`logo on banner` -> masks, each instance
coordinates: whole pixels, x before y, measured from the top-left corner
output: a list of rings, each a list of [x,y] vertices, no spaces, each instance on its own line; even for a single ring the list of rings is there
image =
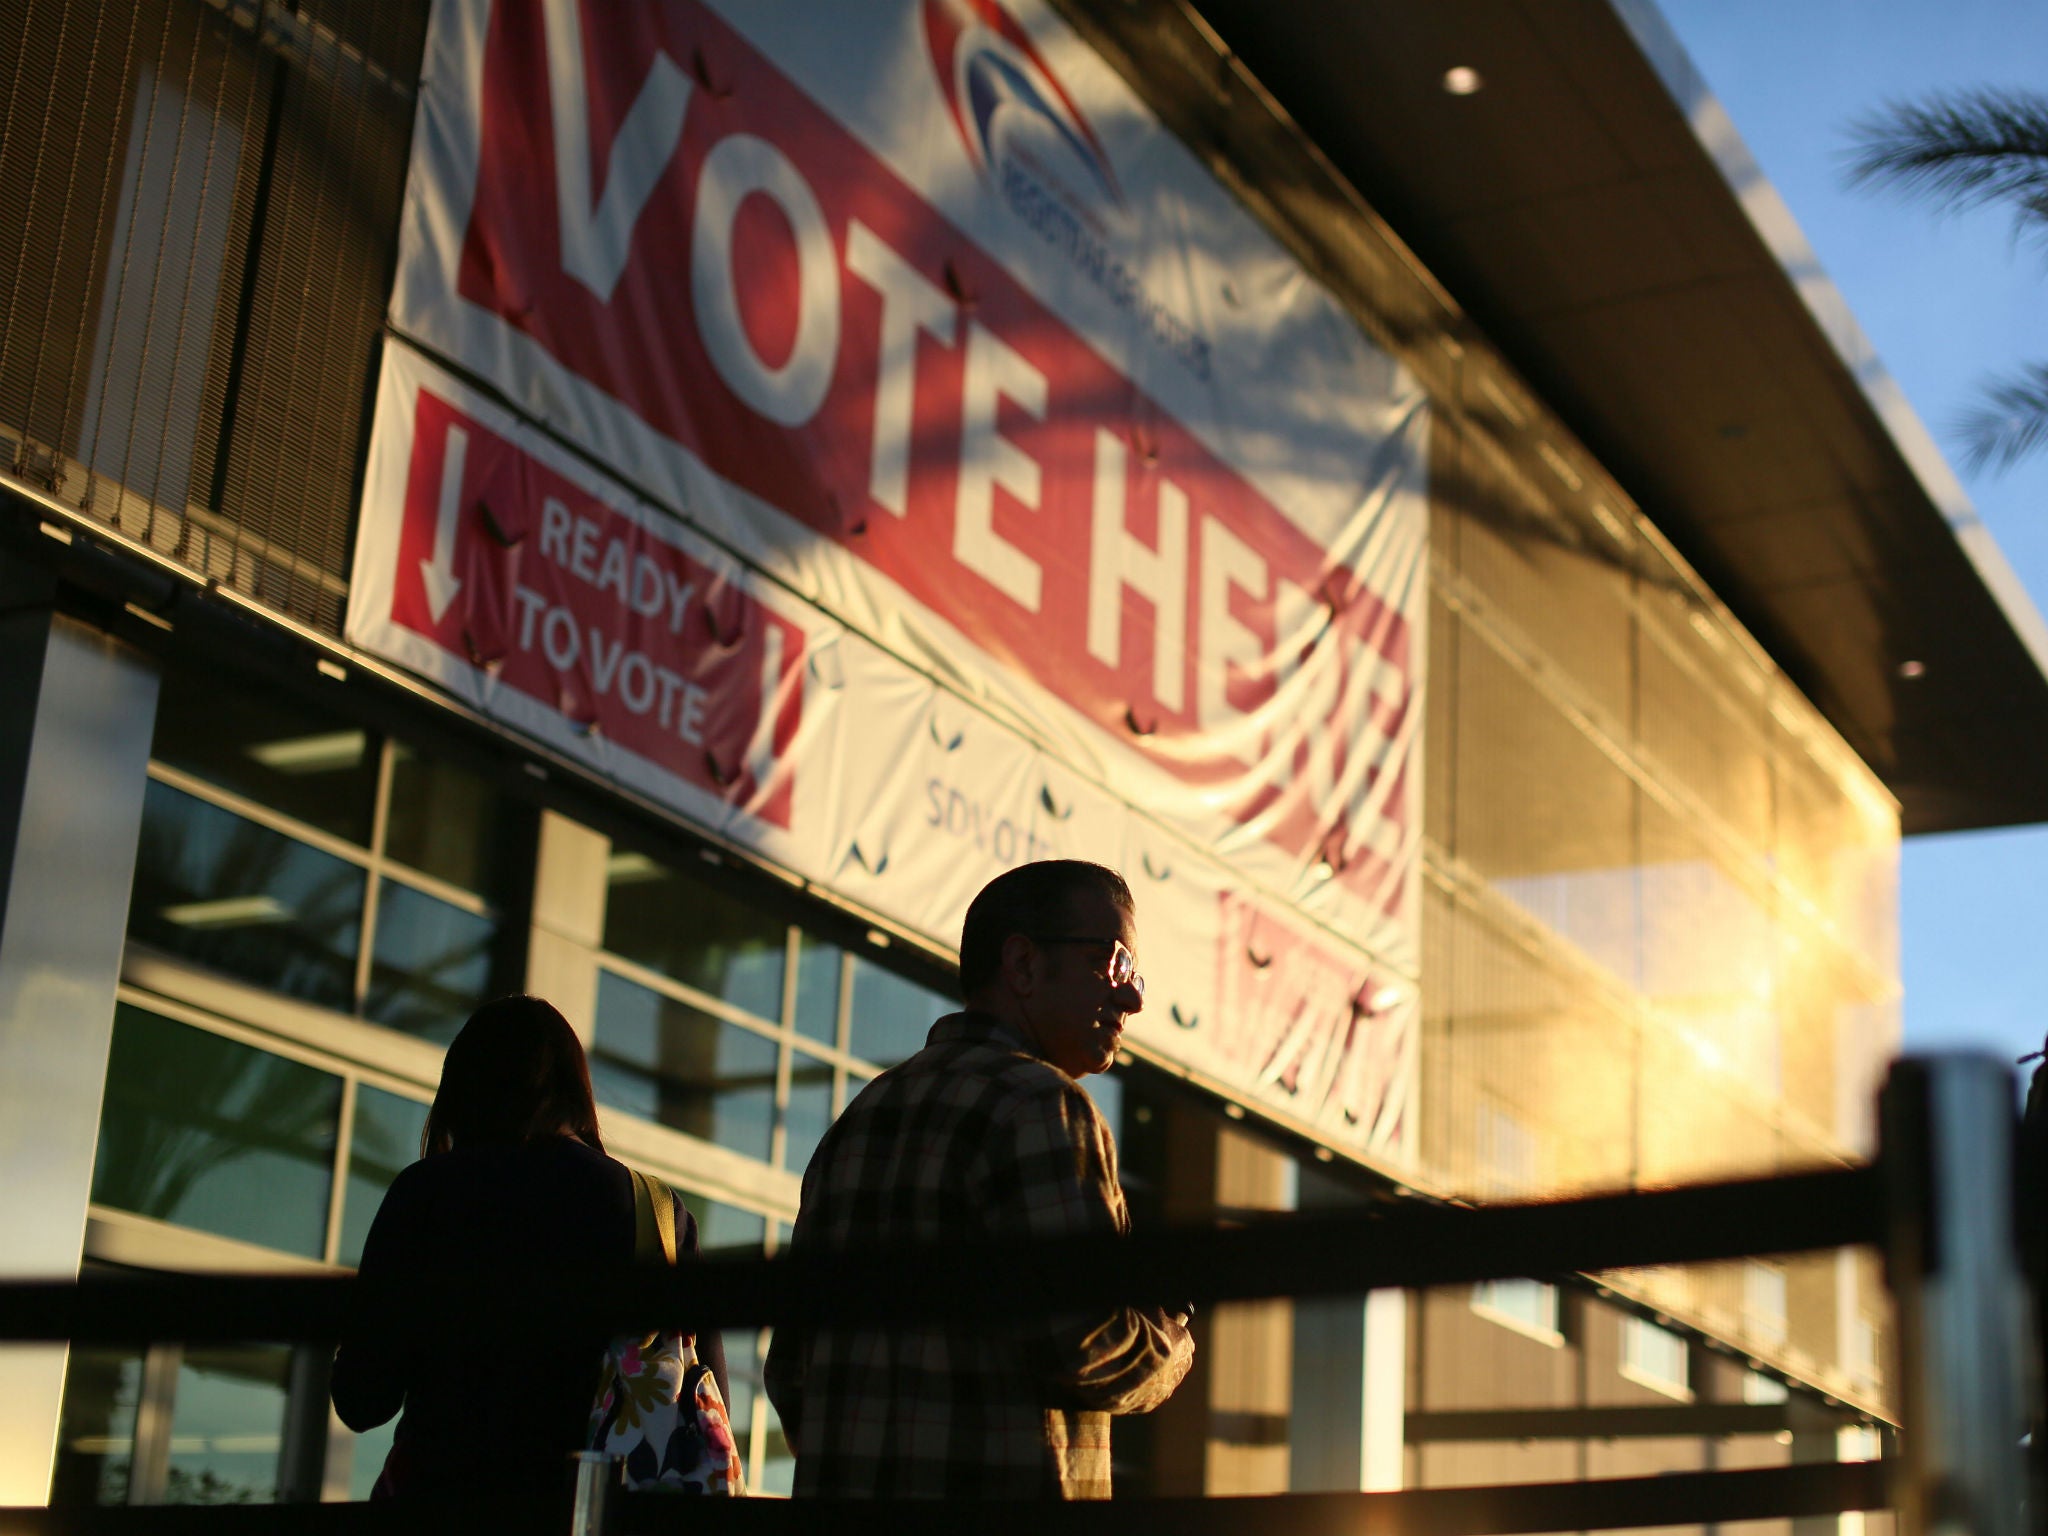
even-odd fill
[[[1126,257],[1135,247],[1131,219],[1109,156],[1089,123],[1021,25],[995,0],[923,0],[927,47],[947,109],[971,164],[996,188],[1006,207],[1115,305],[1141,321],[1147,333],[1201,381],[1212,377],[1212,344],[1184,316],[1149,290],[1141,275],[1142,263]]]
[[[1013,110],[1043,126],[1112,203],[1121,206],[1123,198],[1107,155],[1087,121],[1021,26],[996,0],[925,0],[923,10],[927,41],[951,117],[970,158],[984,174],[993,174],[997,161],[998,118]]]

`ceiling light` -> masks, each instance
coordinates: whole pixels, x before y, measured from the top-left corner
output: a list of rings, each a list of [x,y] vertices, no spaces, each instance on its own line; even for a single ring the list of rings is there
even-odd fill
[[[1916,659],[1910,659],[1898,664],[1897,673],[1902,679],[1913,680],[1920,678],[1925,674],[1926,668],[1924,663]]]
[[[180,904],[161,909],[160,917],[175,925],[192,929],[211,929],[260,925],[289,920],[293,915],[291,910],[270,895],[247,895]]]
[[[247,755],[267,768],[289,775],[311,774],[356,766],[362,759],[367,744],[364,731],[354,730],[318,734],[255,744],[246,749]]]
[[[612,852],[606,862],[607,884],[612,885],[630,885],[664,878],[669,873],[666,869],[644,854],[632,851]]]
[[[1468,66],[1459,65],[1448,69],[1442,77],[1442,87],[1446,92],[1455,96],[1470,96],[1482,89],[1484,82],[1478,71]]]

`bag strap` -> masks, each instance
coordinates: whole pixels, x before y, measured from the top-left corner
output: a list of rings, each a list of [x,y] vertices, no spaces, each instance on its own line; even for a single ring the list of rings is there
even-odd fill
[[[676,1265],[678,1256],[673,1194],[667,1185],[657,1177],[636,1169],[632,1173],[635,1210],[635,1233],[634,1256],[637,1263],[653,1263],[658,1255],[669,1268]]]

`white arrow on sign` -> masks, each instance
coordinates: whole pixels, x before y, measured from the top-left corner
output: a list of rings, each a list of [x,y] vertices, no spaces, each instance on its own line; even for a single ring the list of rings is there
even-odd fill
[[[460,427],[450,426],[447,433],[432,558],[420,562],[433,622],[438,625],[463,584],[454,569],[455,542],[462,503],[461,494],[468,443],[467,433]]]

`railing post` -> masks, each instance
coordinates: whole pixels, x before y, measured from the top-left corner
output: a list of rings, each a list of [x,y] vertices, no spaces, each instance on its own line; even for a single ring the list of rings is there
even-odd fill
[[[1893,1495],[1905,1536],[2023,1536],[2024,1465],[2019,1440],[2024,1431],[2022,1291],[2013,1236],[2012,1169],[2016,1126],[2014,1082],[2010,1070],[1989,1056],[1944,1054],[1899,1061],[1892,1069],[1880,1100],[1881,1148],[1888,1203],[1887,1273],[1897,1312],[1902,1457]]]
[[[569,1536],[603,1536],[608,1527],[610,1501],[619,1483],[620,1468],[617,1458],[600,1451],[575,1451],[570,1456],[574,1477]]]

